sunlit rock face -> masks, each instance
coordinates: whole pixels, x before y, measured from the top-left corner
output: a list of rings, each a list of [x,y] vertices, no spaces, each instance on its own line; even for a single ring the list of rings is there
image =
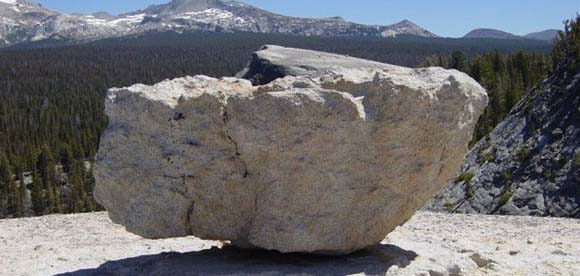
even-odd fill
[[[115,222],[125,225],[128,230],[148,238],[160,238],[193,235],[204,239],[227,240],[241,247],[255,247],[286,252],[310,252],[332,254],[349,253],[377,243],[398,226],[404,223],[455,175],[463,159],[475,125],[488,100],[484,89],[464,73],[440,68],[411,69],[326,53],[272,46],[266,46],[255,54],[240,78],[217,79],[199,76],[168,80],[152,86],[138,85],[109,91],[105,109],[110,121],[102,138],[95,166],[97,200],[106,207]]]

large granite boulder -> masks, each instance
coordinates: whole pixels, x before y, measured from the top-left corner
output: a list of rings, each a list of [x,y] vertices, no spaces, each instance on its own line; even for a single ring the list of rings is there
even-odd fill
[[[247,69],[241,73],[247,79],[231,78],[217,79],[199,76],[168,80],[152,86],[140,85],[110,90],[106,102],[106,112],[111,121],[102,138],[95,166],[97,200],[106,207],[113,221],[125,225],[128,230],[148,238],[162,238],[192,235],[205,239],[228,240],[241,247],[255,247],[285,252],[348,253],[379,242],[390,232],[407,220],[450,179],[454,178],[466,152],[475,125],[488,100],[485,90],[476,82],[461,72],[439,68],[410,69],[332,54],[273,46],[266,46],[255,54]]]

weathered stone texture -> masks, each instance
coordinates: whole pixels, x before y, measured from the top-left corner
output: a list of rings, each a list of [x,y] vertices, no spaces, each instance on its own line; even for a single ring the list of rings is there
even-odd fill
[[[150,238],[160,238],[193,235],[206,239],[229,240],[242,247],[256,247],[288,252],[348,253],[379,242],[399,225],[405,222],[455,174],[462,161],[476,121],[488,102],[483,88],[463,73],[438,68],[410,69],[325,53],[268,46],[255,54],[249,68],[241,75],[260,83],[269,74],[260,67],[265,65],[279,74],[257,87],[249,80],[232,78],[216,79],[200,76],[165,81],[154,86],[139,85],[110,91],[106,106],[110,122],[101,142],[95,169],[98,184],[95,193],[97,200],[108,209],[113,220],[126,226],[128,230]]]

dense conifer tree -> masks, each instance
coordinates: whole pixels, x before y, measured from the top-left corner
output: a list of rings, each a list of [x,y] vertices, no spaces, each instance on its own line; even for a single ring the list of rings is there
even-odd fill
[[[454,51],[451,56],[450,66],[448,67],[464,72],[466,72],[468,68],[467,67],[467,61],[465,56],[463,52],[461,51]],[[441,66],[445,67],[446,62],[442,62]],[[441,61],[441,56],[440,59]]]
[[[28,200],[28,192],[27,192],[25,180],[23,172],[19,172],[18,176],[19,180],[18,191],[18,197],[17,204],[18,204],[17,208],[16,217],[20,217],[25,216],[29,207]]]
[[[67,174],[71,172],[74,160],[71,148],[68,144],[66,144],[62,146],[60,154],[60,163],[63,167],[63,171]]]
[[[8,213],[10,210],[10,199],[11,195],[10,192],[10,188],[12,180],[12,174],[9,162],[7,158],[4,154],[0,153],[0,211],[3,213]]]
[[[36,170],[33,174],[31,194],[31,197],[33,213],[38,216],[41,215],[45,214],[46,206],[44,198],[43,186],[42,180]]]
[[[83,179],[84,175],[84,171],[82,167],[82,163],[78,161],[75,161],[71,172],[69,182],[70,190],[69,201],[70,199],[69,205],[70,207],[69,211],[76,213],[80,212],[85,210],[84,206],[85,204],[85,197]]]
[[[57,187],[58,185],[56,177],[56,163],[51,150],[45,143],[42,147],[41,152],[38,158],[37,165],[37,169],[44,185],[43,188],[46,191],[44,200],[47,213],[54,213],[61,212],[61,195]]]

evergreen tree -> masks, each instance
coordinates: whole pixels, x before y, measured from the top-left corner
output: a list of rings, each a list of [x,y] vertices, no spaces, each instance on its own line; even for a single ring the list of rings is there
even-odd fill
[[[456,69],[463,72],[467,72],[468,69],[466,57],[462,51],[454,51],[451,56],[450,67],[451,68]]]
[[[438,66],[442,67],[443,68],[449,68],[449,64],[447,60],[446,56],[442,55],[439,55],[438,58]]]
[[[25,216],[28,206],[27,202],[28,200],[28,194],[25,181],[24,175],[21,171],[18,175],[19,175],[18,196],[17,204],[18,204],[17,210],[16,217],[21,217]]]
[[[102,210],[102,209],[96,201],[92,195],[96,182],[94,175],[93,176],[92,165],[85,173],[85,185],[84,189],[85,193],[85,200],[86,210],[89,211],[93,211]]]
[[[36,167],[44,183],[44,189],[49,189],[47,188],[51,185],[48,183],[52,183],[56,181],[55,176],[55,167],[56,165],[53,156],[52,152],[48,146],[45,143],[42,147],[41,152],[37,160],[37,165]]]
[[[494,71],[496,75],[501,76],[503,77],[506,72],[506,68],[505,59],[500,53],[498,50],[494,51],[492,61],[493,71]]]
[[[73,168],[73,170],[71,174],[69,183],[70,187],[70,198],[69,207],[71,212],[76,213],[84,211],[84,189],[82,169],[82,165],[79,161],[75,161]]]
[[[11,175],[8,181],[8,185],[7,208],[9,216],[11,216],[15,215],[18,211],[18,206],[20,199],[18,193],[18,188],[15,180],[13,176]]]
[[[56,164],[52,152],[48,146],[44,144],[41,149],[41,153],[38,158],[37,165],[37,169],[44,185],[43,188],[45,192],[45,197],[44,199],[46,208],[48,213],[53,213],[61,211],[60,198],[60,194],[57,189],[56,168]]]
[[[8,214],[10,210],[10,188],[12,180],[12,174],[9,162],[5,155],[3,153],[0,157],[0,214]]]
[[[45,214],[45,209],[46,211],[47,207],[45,203],[43,189],[44,184],[43,186],[42,180],[36,170],[33,174],[33,179],[31,196],[32,206],[34,214],[38,216],[41,215]]]
[[[565,24],[564,30],[559,33],[559,37],[557,42],[552,53],[553,67],[554,70],[558,69],[563,63],[567,58],[573,61],[575,66],[571,67],[572,71],[575,67],[580,66],[580,14],[575,18],[577,19],[567,20]]]
[[[63,167],[63,171],[67,174],[71,172],[72,168],[72,163],[73,165],[74,160],[71,148],[68,144],[67,144],[62,147],[60,154],[60,162]]]

